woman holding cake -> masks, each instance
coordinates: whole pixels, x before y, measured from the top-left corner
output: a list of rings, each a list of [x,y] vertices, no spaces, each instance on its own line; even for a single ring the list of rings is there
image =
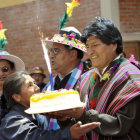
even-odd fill
[[[3,90],[3,95],[5,96],[7,103],[4,107],[5,108],[2,113],[0,129],[0,140],[26,140],[24,139],[33,140],[70,140],[78,138],[78,137],[84,133],[84,134],[99,126],[101,124],[99,123],[92,123],[84,125],[83,125],[79,122],[74,125],[73,125],[62,130],[52,131],[48,131],[43,129],[43,126],[39,126],[37,121],[33,115],[26,114],[24,110],[30,107],[30,97],[34,94],[39,92],[39,88],[38,86],[34,84],[34,81],[28,73],[23,71],[21,71],[10,75],[5,81],[4,83]]]

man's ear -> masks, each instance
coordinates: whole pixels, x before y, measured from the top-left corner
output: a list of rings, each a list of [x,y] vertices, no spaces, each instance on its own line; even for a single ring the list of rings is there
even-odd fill
[[[21,99],[21,98],[20,94],[13,94],[12,97],[17,103],[20,103]]]
[[[71,57],[73,60],[77,59],[78,52],[75,50],[71,50]]]
[[[116,52],[117,47],[117,43],[111,45],[113,45],[113,51]]]

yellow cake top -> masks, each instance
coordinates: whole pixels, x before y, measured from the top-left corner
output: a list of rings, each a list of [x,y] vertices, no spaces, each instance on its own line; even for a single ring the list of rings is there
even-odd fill
[[[47,100],[52,99],[58,96],[72,94],[79,94],[78,91],[72,90],[74,89],[69,90],[63,89],[59,89],[61,90],[49,91],[45,91],[45,93],[33,94],[35,95],[31,96],[30,101],[35,102],[37,102],[43,99],[49,99]]]

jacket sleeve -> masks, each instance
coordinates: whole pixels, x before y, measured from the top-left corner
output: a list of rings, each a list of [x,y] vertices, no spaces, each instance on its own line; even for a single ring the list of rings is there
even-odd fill
[[[7,119],[2,121],[2,123],[0,127],[0,140],[33,140],[66,140],[71,140],[70,131],[69,127],[66,127],[66,128],[62,130],[52,131],[42,130],[44,129],[40,128],[28,119],[21,116],[14,116],[8,120]]]
[[[93,110],[85,111],[82,116],[78,120],[82,121],[82,123],[97,122],[101,122],[101,126],[93,130],[99,134],[106,136],[120,136],[124,135],[128,133],[132,127],[138,130],[140,130],[139,128],[140,124],[139,117],[140,119],[139,107],[140,109],[140,97],[137,98],[139,99],[136,99],[130,102],[122,108],[116,112],[115,116],[113,116],[106,114],[100,114],[95,110]]]

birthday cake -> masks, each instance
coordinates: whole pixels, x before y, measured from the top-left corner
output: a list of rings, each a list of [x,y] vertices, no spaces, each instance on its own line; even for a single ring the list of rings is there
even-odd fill
[[[44,92],[46,93],[41,93],[33,95],[30,99],[30,108],[25,111],[26,112],[30,114],[40,113],[51,112],[56,111],[69,109],[79,107],[83,107],[84,105],[85,104],[81,102],[80,99],[78,91],[76,91],[72,89],[71,90],[61,89],[62,90],[48,91]]]

